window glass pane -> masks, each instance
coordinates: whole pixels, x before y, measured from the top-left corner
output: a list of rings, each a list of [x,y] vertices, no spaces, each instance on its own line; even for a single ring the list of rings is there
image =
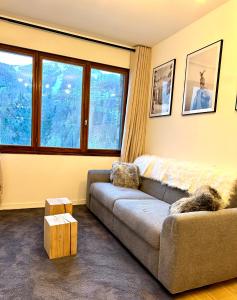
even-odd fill
[[[25,55],[20,55],[4,51],[0,51],[0,144],[5,145],[18,145],[27,146],[31,145],[31,135],[32,113],[32,69],[33,61],[32,57]]]
[[[83,67],[70,64],[47,60],[43,60],[42,89],[41,127],[41,146],[52,147],[75,148],[80,148],[80,138],[81,116],[82,87]]]
[[[120,149],[121,145],[121,129],[123,101],[124,76],[122,74],[95,69],[91,69],[90,101],[89,126],[88,149],[111,149],[113,150]]]

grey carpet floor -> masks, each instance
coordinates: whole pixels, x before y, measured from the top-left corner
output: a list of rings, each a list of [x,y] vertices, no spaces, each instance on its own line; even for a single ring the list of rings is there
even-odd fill
[[[134,300],[147,299],[168,300],[173,298],[159,283],[122,245],[84,206],[74,207],[74,216],[79,222],[78,247],[79,245],[78,255],[74,257],[67,257],[53,260],[49,260],[43,246],[43,223],[44,209],[32,209],[5,211],[0,211],[0,299],[40,299],[52,299],[67,300],[76,299],[107,300]]]

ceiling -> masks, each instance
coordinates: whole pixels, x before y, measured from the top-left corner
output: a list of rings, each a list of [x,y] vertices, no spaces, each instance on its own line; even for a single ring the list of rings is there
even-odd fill
[[[131,46],[139,44],[152,46],[176,32],[227,1],[228,0],[19,0],[0,0],[0,9],[1,15],[17,17],[22,19],[73,31],[73,32],[87,35]]]

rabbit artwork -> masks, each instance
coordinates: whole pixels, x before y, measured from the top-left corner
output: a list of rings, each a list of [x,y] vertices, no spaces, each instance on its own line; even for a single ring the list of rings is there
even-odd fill
[[[211,108],[211,96],[208,90],[206,89],[205,84],[206,80],[205,79],[204,74],[206,71],[207,70],[202,70],[204,71],[200,72],[200,87],[197,91],[193,101],[191,105],[191,110],[200,110],[204,109]]]

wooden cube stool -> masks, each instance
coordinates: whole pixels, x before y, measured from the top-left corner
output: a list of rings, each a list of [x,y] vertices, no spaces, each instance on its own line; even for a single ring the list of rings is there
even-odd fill
[[[67,198],[47,198],[45,204],[45,215],[52,215],[59,214],[68,213],[72,214],[72,202]]]
[[[59,257],[75,255],[77,254],[77,230],[78,222],[68,213],[62,214],[47,216],[44,217],[44,246],[47,253],[50,259],[59,258]]]

